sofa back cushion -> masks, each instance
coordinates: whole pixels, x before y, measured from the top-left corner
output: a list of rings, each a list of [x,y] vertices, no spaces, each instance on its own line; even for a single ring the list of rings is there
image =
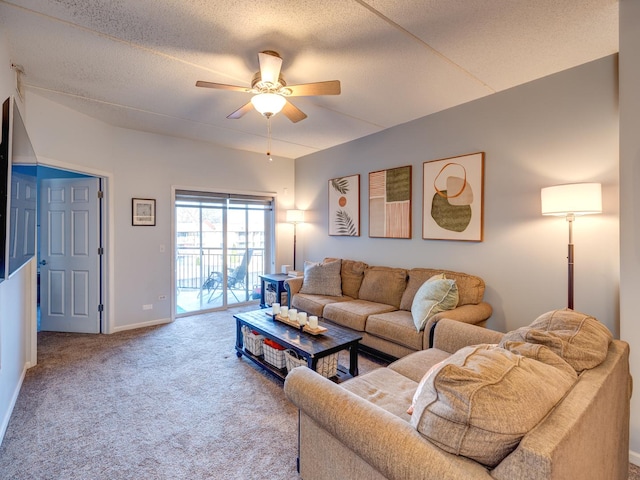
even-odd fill
[[[390,305],[399,308],[401,300],[407,284],[407,270],[400,268],[374,266],[365,268],[363,281],[358,294],[360,299]]]
[[[367,266],[365,262],[342,259],[342,266],[341,274],[342,284],[342,294],[357,299],[359,298],[359,292],[364,276],[364,272]]]
[[[463,273],[451,271],[426,268],[416,268],[408,270],[408,282],[400,303],[400,309],[410,311],[413,303],[414,297],[419,288],[430,278],[438,274],[444,273],[447,279],[455,280],[457,285],[459,298],[457,306],[471,304],[475,305],[481,302],[483,298],[485,287],[484,281],[479,277]]]
[[[337,260],[318,262],[320,263],[305,261],[304,269],[304,278],[300,293],[333,296],[342,296],[340,270],[341,272],[341,262],[338,258]]]
[[[448,452],[470,458],[490,468],[494,467],[516,447],[524,435],[542,420],[574,385],[578,376],[569,368],[562,368],[514,353],[494,345],[477,345],[463,348],[434,368],[415,397],[411,423],[420,433],[437,446]]]
[[[512,342],[525,342],[535,344],[545,345],[571,365],[578,372],[598,366],[607,356],[609,344],[613,338],[611,332],[601,323],[593,317],[570,309],[561,309],[548,312],[540,316],[530,325],[505,334],[501,343]]]

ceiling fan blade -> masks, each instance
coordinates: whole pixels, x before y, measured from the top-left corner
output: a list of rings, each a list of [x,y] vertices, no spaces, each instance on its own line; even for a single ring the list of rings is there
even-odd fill
[[[248,112],[253,109],[253,105],[250,101],[226,117],[229,119],[238,119],[240,118]]]
[[[331,81],[327,81],[296,85],[287,85],[285,88],[292,90],[290,96],[303,96],[326,95],[339,95],[341,91],[340,81],[336,80]]]
[[[229,90],[236,91],[247,92],[251,89],[245,87],[215,83],[203,81],[197,81],[196,84],[197,87],[202,87],[218,89]]]
[[[282,63],[282,59],[274,52],[267,51],[258,53],[260,68],[261,78],[262,82],[269,83],[275,85],[278,81]]]
[[[288,101],[287,101],[283,107],[282,112],[288,119],[294,123],[296,123],[307,118],[307,115],[299,109],[294,105]]]

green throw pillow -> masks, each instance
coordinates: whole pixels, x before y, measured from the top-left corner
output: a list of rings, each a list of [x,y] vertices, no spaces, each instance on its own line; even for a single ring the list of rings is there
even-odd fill
[[[424,329],[427,322],[432,316],[440,312],[453,309],[458,305],[459,296],[456,281],[444,278],[444,275],[438,275],[429,279],[419,288],[414,297],[411,309],[412,317],[417,330],[420,331]]]

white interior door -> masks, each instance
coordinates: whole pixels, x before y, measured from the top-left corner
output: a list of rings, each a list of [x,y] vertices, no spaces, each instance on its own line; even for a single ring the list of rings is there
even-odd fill
[[[100,333],[100,259],[99,250],[100,206],[98,197],[99,185],[99,178],[82,178],[78,179],[43,179],[40,194],[40,284],[41,330],[86,333]]]

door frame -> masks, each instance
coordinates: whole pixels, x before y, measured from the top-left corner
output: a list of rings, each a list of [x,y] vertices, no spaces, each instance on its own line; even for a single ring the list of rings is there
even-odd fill
[[[271,250],[269,265],[265,265],[265,272],[275,269],[277,250],[276,246],[277,242],[276,234],[277,226],[277,193],[269,191],[240,190],[234,189],[197,186],[171,185],[171,217],[170,221],[171,235],[171,299],[170,303],[171,313],[170,320],[173,321],[182,316],[197,314],[193,312],[178,315],[176,312],[177,299],[176,278],[177,247],[176,243],[176,214],[175,210],[176,198],[176,191],[181,190],[220,193],[246,195],[268,196],[273,198],[272,212],[273,218],[273,223],[270,227],[273,231],[269,231],[270,239],[269,241]],[[238,305],[240,304],[233,304],[210,310],[228,309],[229,307]],[[205,314],[208,310],[196,312]]]
[[[113,294],[114,290],[114,264],[113,245],[115,245],[112,225],[115,225],[114,214],[114,196],[110,194],[114,189],[113,173],[68,163],[45,157],[38,156],[38,165],[59,169],[96,177],[102,179],[103,203],[102,214],[99,222],[102,241],[104,249],[101,272],[101,294],[104,307],[100,324],[100,334],[107,334],[113,333],[115,303]],[[32,351],[36,352],[35,347],[37,338],[37,321],[34,321],[32,345]],[[34,268],[34,277],[33,282],[37,283],[37,268]],[[37,239],[39,245],[40,238]]]

